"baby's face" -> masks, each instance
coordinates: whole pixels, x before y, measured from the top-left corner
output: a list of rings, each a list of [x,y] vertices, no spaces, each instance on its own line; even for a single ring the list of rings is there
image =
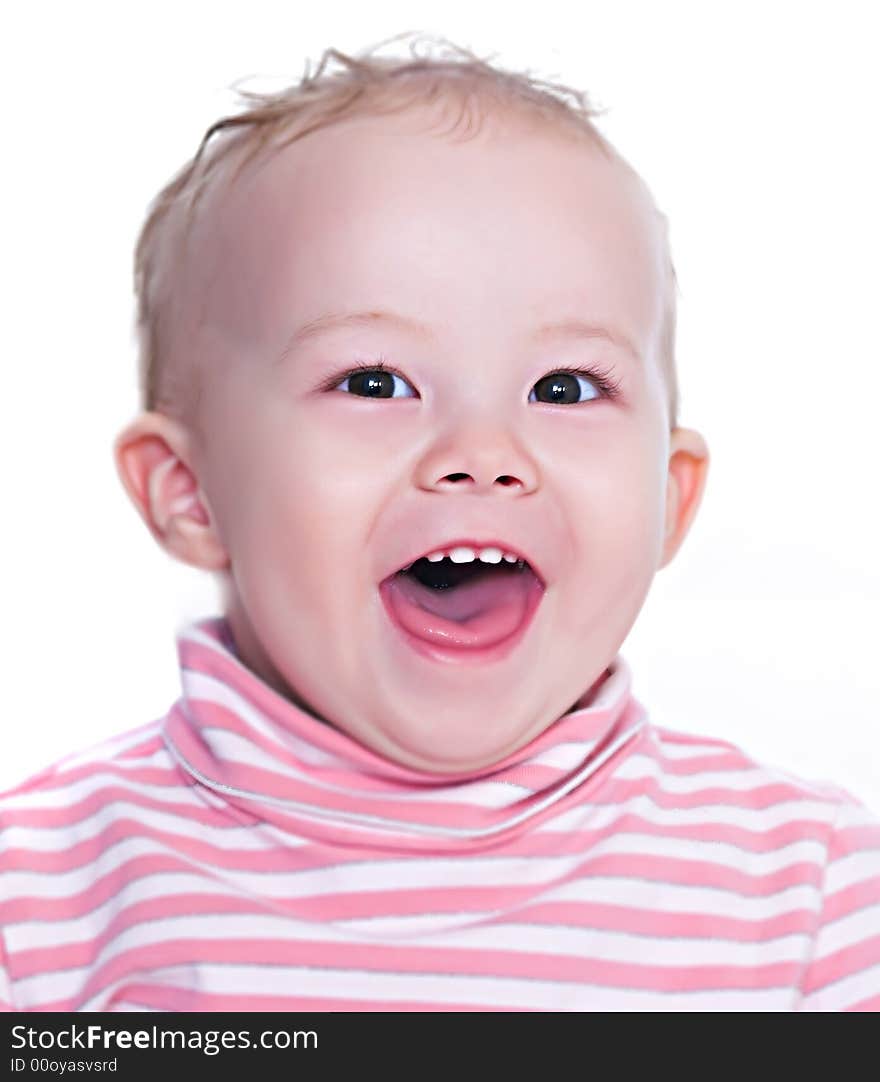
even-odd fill
[[[574,705],[602,676],[635,621],[657,569],[670,558],[671,454],[674,450],[657,350],[664,282],[661,232],[646,194],[628,174],[586,145],[493,119],[476,139],[455,142],[426,128],[430,114],[413,112],[396,117],[356,119],[309,135],[233,186],[199,242],[205,304],[200,347],[209,367],[193,466],[228,560],[227,613],[243,658],[277,690],[375,750],[411,766],[446,773],[488,765],[516,750]],[[507,542],[502,547],[529,556],[545,581],[538,605],[513,647],[482,656],[437,650],[406,632],[386,604],[394,572],[424,554],[467,540]],[[506,560],[490,574],[506,578],[510,611],[531,597]],[[590,375],[545,378],[579,365],[606,375],[618,391],[608,398]],[[382,311],[386,316],[315,325],[323,316]],[[355,364],[371,370],[346,380]],[[573,322],[605,328],[593,335]]]

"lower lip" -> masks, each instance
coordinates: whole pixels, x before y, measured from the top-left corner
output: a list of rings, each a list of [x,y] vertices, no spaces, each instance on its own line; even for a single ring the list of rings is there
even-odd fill
[[[379,590],[385,611],[391,624],[406,643],[414,652],[430,660],[454,665],[483,665],[502,660],[508,656],[524,638],[533,621],[546,589],[537,582],[530,593],[523,620],[517,629],[504,639],[485,647],[447,647],[428,642],[413,634],[398,621],[386,591],[380,583]]]

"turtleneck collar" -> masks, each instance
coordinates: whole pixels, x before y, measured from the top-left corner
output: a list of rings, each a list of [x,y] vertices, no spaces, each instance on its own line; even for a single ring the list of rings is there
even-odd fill
[[[240,661],[227,620],[215,616],[192,623],[176,635],[182,694],[164,720],[163,737],[172,756],[190,777],[218,795],[242,820],[261,821],[288,834],[322,840],[328,843],[425,852],[464,852],[496,845],[583,801],[583,786],[595,784],[605,765],[646,726],[645,710],[631,695],[631,672],[620,654],[572,708],[527,745],[497,763],[466,774],[438,775],[410,768],[384,757],[286,699]]]

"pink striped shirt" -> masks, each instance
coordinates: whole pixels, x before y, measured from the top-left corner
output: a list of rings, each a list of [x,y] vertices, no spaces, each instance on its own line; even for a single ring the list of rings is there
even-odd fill
[[[177,635],[183,693],[167,716],[57,764],[0,797],[0,1007],[40,1011],[389,1010],[393,1011],[792,1010],[880,1010],[880,823],[850,794],[760,765],[729,743],[655,727],[631,692],[631,673],[621,655],[575,707],[523,749],[492,767],[453,779],[393,764],[284,699],[238,661],[225,620],[198,621]]]

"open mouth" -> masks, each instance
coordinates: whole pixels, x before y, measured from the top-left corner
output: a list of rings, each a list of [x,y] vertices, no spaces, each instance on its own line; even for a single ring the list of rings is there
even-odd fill
[[[457,564],[446,555],[442,560],[432,562],[423,557],[404,570],[399,570],[382,581],[379,588],[387,612],[395,625],[420,652],[445,660],[490,660],[507,654],[523,636],[543,596],[545,584],[526,561],[489,563],[477,560]]]

